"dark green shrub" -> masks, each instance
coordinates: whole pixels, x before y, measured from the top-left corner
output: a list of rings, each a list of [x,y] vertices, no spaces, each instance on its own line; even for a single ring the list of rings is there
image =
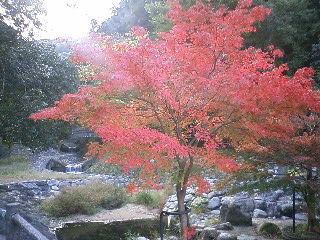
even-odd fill
[[[126,194],[124,189],[118,186],[114,185],[98,183],[88,185],[79,187],[71,187],[63,189],[61,191],[58,195],[52,198],[46,200],[41,203],[41,209],[49,214],[53,216],[59,217],[66,216],[74,214],[86,214],[90,215],[95,213],[102,207],[109,209],[120,207],[126,200]]]
[[[258,228],[258,232],[263,235],[266,236],[279,236],[281,235],[281,231],[279,227],[275,224],[270,222],[263,222]]]
[[[125,190],[121,187],[117,186],[113,186],[113,188],[111,188],[104,194],[103,195],[101,201],[101,206],[106,209],[113,209],[121,207],[127,200],[127,195]]]
[[[130,202],[137,204],[145,205],[145,206],[157,209],[162,209],[167,200],[168,194],[169,193],[165,190],[162,190],[158,191],[143,191],[133,195],[130,199]]]
[[[149,192],[143,191],[134,195],[133,200],[134,203],[149,206],[154,206],[156,201],[156,200],[152,194]]]

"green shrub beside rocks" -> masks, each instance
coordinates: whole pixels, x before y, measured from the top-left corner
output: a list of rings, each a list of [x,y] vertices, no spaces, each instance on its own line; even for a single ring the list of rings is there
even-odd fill
[[[268,222],[263,222],[258,228],[258,233],[259,233],[265,236],[279,236],[281,235],[281,231],[279,227],[276,224]]]
[[[60,193],[54,197],[46,200],[41,203],[41,209],[51,215],[57,217],[61,217],[70,215],[75,214],[88,214],[88,215],[96,213],[101,207],[108,209],[112,209],[120,207],[126,202],[127,195],[124,189],[116,185],[98,183],[94,183],[89,185],[78,187],[71,187],[62,189]]]

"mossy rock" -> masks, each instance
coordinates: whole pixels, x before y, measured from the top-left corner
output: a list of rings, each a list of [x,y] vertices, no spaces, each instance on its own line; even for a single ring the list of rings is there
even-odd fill
[[[281,231],[279,227],[275,224],[270,222],[265,222],[258,226],[258,233],[263,235],[266,236],[279,236],[281,235]]]

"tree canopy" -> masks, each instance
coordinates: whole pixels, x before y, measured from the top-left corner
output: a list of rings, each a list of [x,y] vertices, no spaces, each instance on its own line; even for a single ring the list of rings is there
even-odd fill
[[[40,27],[41,23],[38,18],[40,14],[41,15],[45,13],[45,11],[42,6],[44,0],[2,0],[0,3],[0,22],[3,22],[12,27],[18,32],[21,37],[22,33],[26,37],[33,37],[34,30]]]
[[[75,94],[65,94],[55,107],[48,108],[32,115],[33,119],[37,120],[49,118],[81,124],[94,130],[102,138],[103,143],[91,144],[90,153],[98,156],[108,162],[120,165],[127,171],[138,168],[141,172],[135,183],[141,186],[157,188],[161,185],[164,173],[168,173],[176,187],[179,211],[185,211],[184,202],[187,186],[193,183],[198,183],[199,190],[203,191],[208,187],[201,175],[201,170],[216,167],[228,172],[236,171],[241,167],[234,158],[220,154],[219,149],[232,145],[237,148],[250,145],[256,145],[261,137],[280,136],[285,137],[289,136],[293,128],[289,117],[308,111],[319,111],[319,93],[313,90],[312,81],[313,69],[301,68],[291,78],[285,74],[289,69],[287,65],[275,66],[276,59],[284,54],[272,46],[266,51],[252,47],[245,49],[243,34],[256,31],[254,24],[258,21],[263,21],[270,10],[261,6],[252,7],[252,0],[242,0],[233,11],[223,7],[214,8],[199,1],[187,10],[173,0],[168,13],[174,27],[168,33],[160,33],[161,39],[155,40],[149,38],[146,29],[139,27],[132,28],[138,43],[114,43],[112,39],[96,35],[84,45],[76,47],[76,53],[73,58],[74,63],[90,63],[94,68],[92,79],[96,79],[96,86],[87,86],[81,89]],[[181,215],[181,229],[184,233],[186,226],[186,217]]]
[[[74,92],[77,88],[77,75],[75,68],[68,59],[61,58],[56,51],[55,44],[48,41],[25,41],[16,39],[15,44],[11,41],[3,44],[0,53],[0,97],[0,135],[6,143],[10,145],[14,142],[21,142],[27,146],[34,148],[48,146],[67,136],[66,124],[47,121],[40,124],[36,124],[28,118],[31,113],[51,105],[64,94]]]

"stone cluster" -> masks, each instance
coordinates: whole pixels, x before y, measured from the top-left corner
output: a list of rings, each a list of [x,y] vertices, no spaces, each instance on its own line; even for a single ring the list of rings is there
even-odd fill
[[[27,181],[19,183],[4,184],[0,184],[0,191],[2,203],[0,206],[12,202],[17,202],[25,204],[25,203],[34,201],[38,200],[42,200],[50,196],[57,194],[64,187],[79,186],[87,184],[97,180],[103,182],[114,183],[122,186],[126,186],[130,180],[128,178],[109,175],[102,175],[98,176],[88,175],[85,179],[60,179],[62,180],[53,179],[45,180]]]
[[[235,226],[252,226],[252,218],[269,218],[286,220],[293,217],[293,206],[292,195],[281,190],[280,189],[272,192],[262,193],[257,193],[253,195],[243,192],[228,197],[225,192],[218,191],[214,191],[201,195],[203,196],[196,195],[195,190],[188,187],[185,203],[191,210],[190,217],[191,225],[196,227],[201,232],[206,232],[210,234],[219,230],[231,230]],[[304,201],[300,195],[296,195],[296,203],[295,208],[296,212],[295,217],[298,220],[306,220],[307,218],[306,214],[301,212]],[[168,212],[177,211],[177,199],[175,195],[173,195],[168,198],[163,210]],[[217,239],[232,239],[235,237],[224,231],[222,235],[222,232]],[[243,238],[239,237],[235,239],[244,239],[248,240],[248,236],[244,235]],[[217,224],[218,222],[222,222],[222,224]]]

